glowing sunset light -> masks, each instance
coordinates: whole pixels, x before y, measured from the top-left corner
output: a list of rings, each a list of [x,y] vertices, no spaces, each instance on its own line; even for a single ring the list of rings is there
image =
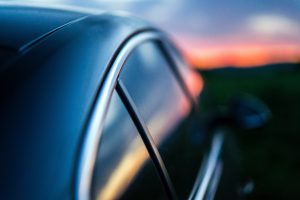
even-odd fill
[[[197,98],[198,96],[202,91],[204,87],[204,82],[203,78],[194,72],[195,73],[191,72],[193,73],[190,73],[188,80],[187,78],[187,83],[186,83],[189,90],[193,96],[193,97]]]
[[[202,45],[196,42],[193,43],[181,41],[180,44],[182,44],[182,49],[188,61],[191,65],[200,69],[209,69],[226,67],[230,66],[235,67],[249,67],[260,66],[268,64],[285,63],[295,63],[300,62],[300,44],[244,44],[220,45],[210,45],[204,44]]]

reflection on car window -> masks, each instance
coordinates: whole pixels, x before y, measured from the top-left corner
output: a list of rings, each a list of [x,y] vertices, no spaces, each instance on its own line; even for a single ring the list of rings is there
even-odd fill
[[[177,193],[180,199],[187,199],[192,189],[196,177],[201,164],[201,159],[203,154],[202,135],[197,129],[194,130],[192,121],[195,120],[191,111],[189,102],[182,89],[176,79],[169,63],[164,57],[159,47],[156,43],[147,42],[142,44],[132,52],[125,65],[120,78],[134,102],[147,126],[152,137],[156,145],[168,171]]]
[[[151,160],[140,136],[118,95],[114,92],[109,108],[104,129],[98,151],[97,158],[92,181],[92,199],[165,199],[165,194],[157,174],[154,165]]]
[[[124,72],[121,74],[121,78],[140,111],[156,144],[158,145],[169,135],[166,135],[182,118],[186,116],[189,111],[189,103],[188,101],[172,73],[167,61],[166,61],[158,50],[155,44],[150,42],[143,44],[135,50],[129,58],[124,68]]]

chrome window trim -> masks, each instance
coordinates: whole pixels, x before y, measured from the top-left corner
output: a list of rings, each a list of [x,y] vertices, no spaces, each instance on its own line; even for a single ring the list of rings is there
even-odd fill
[[[217,132],[213,137],[210,151],[207,156],[204,160],[204,161],[201,168],[195,185],[191,194],[189,198],[189,200],[202,200],[206,198],[207,192],[211,191],[215,191],[218,189],[216,188],[210,188],[213,187],[217,187],[219,182],[222,171],[223,165],[221,158],[222,149],[223,149],[224,138],[224,134],[221,132]],[[214,182],[213,184],[211,183]]]
[[[205,199],[208,200],[213,200],[216,194],[221,177],[223,170],[223,164],[222,160],[219,160],[217,164],[216,163],[216,167],[213,175],[212,178],[209,189],[208,189]]]
[[[105,78],[105,80],[97,97],[87,129],[85,133],[81,154],[79,160],[79,166],[77,170],[77,174],[75,186],[75,199],[80,200],[90,200],[90,191],[91,187],[92,175],[96,159],[96,156],[104,124],[104,120],[106,115],[110,100],[118,79],[120,73],[125,62],[127,58],[133,50],[135,48],[140,44],[146,41],[154,40],[162,42],[162,36],[159,32],[151,31],[139,33],[128,40],[118,54],[112,64]]]

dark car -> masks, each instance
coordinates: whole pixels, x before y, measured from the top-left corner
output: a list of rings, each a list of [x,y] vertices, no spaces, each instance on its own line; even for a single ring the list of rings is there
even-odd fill
[[[0,199],[26,199],[30,200],[53,199],[201,199],[237,199],[238,183],[238,166],[234,149],[235,143],[224,127],[228,120],[201,113],[197,101],[203,83],[201,77],[189,68],[167,36],[141,20],[122,14],[104,12],[97,14],[86,12],[25,6],[6,5],[0,8],[0,110]]]

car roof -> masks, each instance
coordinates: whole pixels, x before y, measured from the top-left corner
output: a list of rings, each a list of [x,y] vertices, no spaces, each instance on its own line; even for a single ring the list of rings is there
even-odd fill
[[[0,23],[1,27],[0,38],[0,65],[4,64],[8,60],[20,51],[25,48],[29,45],[42,38],[66,24],[83,17],[92,14],[92,12],[85,12],[68,9],[41,7],[43,6],[33,6],[28,4],[12,3],[8,3],[2,2],[0,5]]]
[[[21,5],[13,5],[7,4],[5,5],[1,5],[0,10],[0,22],[1,26],[0,41],[0,46],[8,48],[17,50],[21,48],[25,45],[42,36],[52,31],[65,24],[84,16],[89,15],[89,13],[86,13],[69,10],[57,9],[51,8]]]
[[[54,6],[50,7],[43,5],[35,5],[20,3],[1,3],[0,5],[0,23],[1,27],[0,38],[0,66],[6,63],[7,60],[31,46],[67,25],[74,23],[90,16],[97,16],[98,21],[102,21],[101,26],[108,24],[103,21],[112,21],[116,18],[122,18],[123,25],[119,23],[120,26],[131,24],[126,28],[130,28],[134,29],[146,24],[141,20],[137,20],[134,18],[117,14],[111,12],[92,9],[86,9],[77,7],[63,6]],[[125,23],[128,21],[138,21],[139,26],[131,26],[135,23]],[[118,26],[113,28],[118,29]],[[109,15],[109,20],[107,16],[107,15]],[[126,38],[125,34],[123,38]],[[106,20],[101,20],[102,18]]]

